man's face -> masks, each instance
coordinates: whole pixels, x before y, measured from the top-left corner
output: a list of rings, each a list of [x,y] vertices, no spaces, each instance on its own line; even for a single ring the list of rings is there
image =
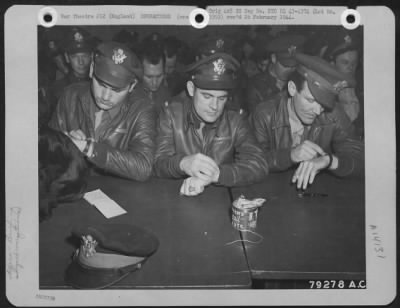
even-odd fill
[[[268,68],[269,60],[270,59],[264,59],[260,60],[257,64],[257,66],[261,73],[262,72],[266,72]]]
[[[168,75],[172,74],[175,71],[176,65],[177,56],[175,55],[171,57],[167,57],[166,55],[165,72]]]
[[[350,51],[348,51],[337,56],[335,60],[335,65],[338,70],[343,73],[354,75],[357,68],[358,62],[358,52],[354,50]]]
[[[293,107],[296,114],[299,120],[305,125],[310,125],[314,122],[315,118],[323,112],[324,108],[317,102],[312,94],[309,89],[307,81],[304,82],[303,89],[299,92],[293,82],[289,80],[288,88],[289,86],[289,93],[292,97],[293,101]],[[294,88],[290,89],[294,86]]]
[[[153,92],[157,91],[161,84],[164,78],[164,68],[163,61],[161,61],[157,64],[155,65],[150,63],[145,60],[143,62],[143,83],[145,87],[146,88],[152,92]]]
[[[95,101],[96,105],[101,109],[105,111],[109,110],[117,106],[126,99],[129,93],[133,90],[134,85],[129,85],[123,88],[115,88],[105,83],[93,76],[92,81],[92,91]]]
[[[67,62],[70,64],[72,71],[75,75],[75,76],[83,78],[88,77],[91,60],[91,53],[87,52],[77,52],[79,53],[67,54]]]
[[[188,90],[189,94],[193,97],[193,102],[195,110],[198,115],[204,122],[209,123],[214,123],[221,115],[224,109],[224,107],[228,99],[228,91],[224,90],[209,90],[201,89],[196,87],[190,82],[193,86],[192,87],[188,86]]]

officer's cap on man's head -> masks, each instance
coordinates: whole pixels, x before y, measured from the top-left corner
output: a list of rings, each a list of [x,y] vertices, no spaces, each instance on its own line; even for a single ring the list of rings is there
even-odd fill
[[[197,50],[198,50],[198,55],[201,56],[206,57],[216,53],[223,53],[232,54],[233,50],[233,41],[228,38],[221,36],[215,35],[213,36],[207,36],[200,39]]]
[[[237,71],[239,68],[240,64],[235,58],[228,54],[222,53],[215,53],[190,65],[186,68],[186,72],[190,74],[190,79],[198,88],[212,90],[227,90],[236,88],[238,76]]]
[[[325,58],[328,60],[334,60],[339,55],[344,53],[348,51],[358,51],[361,49],[360,38],[361,33],[356,30],[352,30],[350,31],[345,29],[339,28],[341,29],[336,29],[330,32],[329,33],[328,43],[328,47],[325,53]]]
[[[297,65],[297,61],[291,56],[290,50],[302,51],[305,41],[305,37],[301,35],[293,34],[282,34],[282,35],[270,41],[266,46],[266,50],[276,55],[278,61],[283,65],[287,67],[292,67]]]
[[[73,237],[81,240],[81,246],[75,253],[71,262],[67,268],[65,274],[65,279],[68,284],[76,288],[87,289],[100,289],[111,285],[122,279],[130,273],[141,268],[146,259],[158,249],[159,243],[158,239],[151,233],[137,226],[120,224],[103,224],[105,225],[86,226],[76,227],[72,232]]]
[[[307,81],[310,91],[318,103],[319,103],[325,108],[329,110],[334,109],[338,93],[345,88],[351,87],[355,87],[356,81],[352,76],[339,72],[336,68],[326,61],[316,56],[312,56],[301,53],[295,53],[294,56],[298,63],[297,70],[300,74],[304,76]]]
[[[87,52],[89,53],[93,51],[95,42],[94,38],[85,29],[78,27],[73,27],[67,31],[63,46],[66,53],[72,54],[80,52]]]
[[[141,64],[137,56],[125,45],[121,43],[110,41],[101,44],[96,48],[94,60],[94,69],[93,73],[95,77],[108,84],[116,88],[123,88],[134,82],[137,79],[141,79],[143,72]]]

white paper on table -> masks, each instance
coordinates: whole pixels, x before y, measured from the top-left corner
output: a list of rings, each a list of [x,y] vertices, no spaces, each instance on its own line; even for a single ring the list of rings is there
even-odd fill
[[[99,189],[90,192],[88,192],[84,195],[84,199],[97,208],[106,218],[110,218],[113,217],[127,213],[123,208],[118,205],[115,201],[110,198]]]

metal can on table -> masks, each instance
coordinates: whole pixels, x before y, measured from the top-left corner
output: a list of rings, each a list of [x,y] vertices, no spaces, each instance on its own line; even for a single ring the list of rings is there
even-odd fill
[[[232,224],[234,228],[240,231],[244,231],[248,230],[253,231],[256,229],[257,223],[258,208],[265,202],[265,199],[260,198],[252,200],[247,200],[242,194],[238,199],[233,202],[232,211]]]
[[[240,208],[233,206],[232,209],[232,224],[234,228],[240,231],[250,230],[253,231],[256,229],[257,223],[258,207],[249,209]]]

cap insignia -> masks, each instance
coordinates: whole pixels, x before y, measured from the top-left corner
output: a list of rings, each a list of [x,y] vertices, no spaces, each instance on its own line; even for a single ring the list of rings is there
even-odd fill
[[[296,49],[297,47],[293,45],[288,48],[288,52],[290,55],[294,55],[296,51]]]
[[[224,44],[224,40],[220,39],[219,38],[216,42],[216,46],[219,50],[220,49],[222,48]]]
[[[48,45],[49,47],[49,49],[56,49],[56,46],[54,41],[49,41]]]
[[[83,41],[83,37],[81,33],[80,32],[76,32],[74,35],[74,40],[77,42],[81,42]]]
[[[345,43],[347,44],[351,44],[352,42],[352,38],[348,35],[347,34],[344,38]]]
[[[335,90],[335,91],[339,92],[345,88],[349,87],[349,85],[347,81],[345,80],[341,80],[343,81],[339,81],[333,85],[333,87]]]
[[[96,252],[95,247],[96,249],[97,244],[98,244],[96,240],[95,241],[91,235],[86,235],[88,236],[81,236],[82,243],[81,248],[82,251],[85,257],[89,257],[93,256]]]
[[[114,49],[113,52],[112,60],[113,60],[115,64],[122,64],[127,57],[124,53],[123,49]]]
[[[219,60],[213,62],[214,66],[214,73],[215,71],[218,75],[222,75],[225,71],[225,63],[221,57],[220,59],[217,59]]]

